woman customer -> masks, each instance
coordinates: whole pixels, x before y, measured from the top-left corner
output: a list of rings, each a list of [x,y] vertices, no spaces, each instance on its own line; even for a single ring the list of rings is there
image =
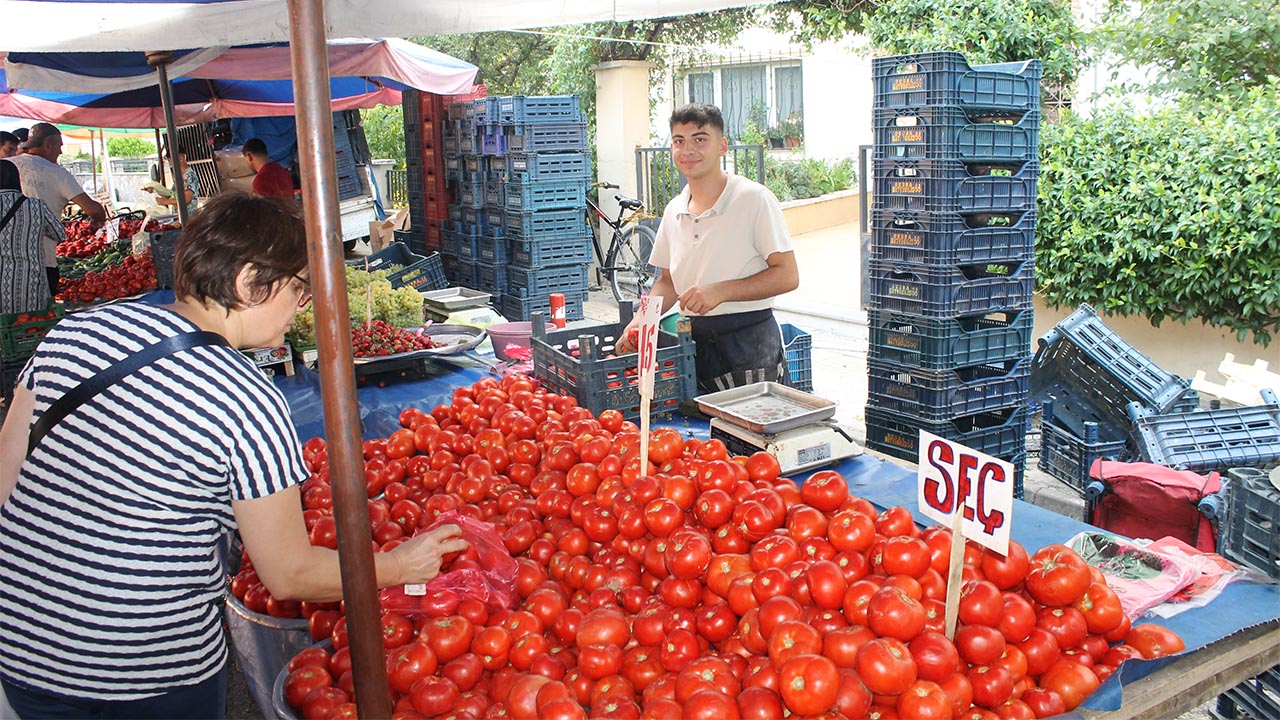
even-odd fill
[[[179,162],[179,169],[183,174],[184,194],[186,202],[188,217],[196,211],[201,190],[199,179],[195,171],[188,166],[186,151],[179,146],[178,156]],[[176,188],[176,183],[170,186],[170,196],[156,198],[156,203],[161,206],[174,207],[176,212],[178,201],[173,195]],[[167,150],[162,160],[167,166],[170,162],[170,158]],[[145,191],[155,193],[154,187],[146,187]]]
[[[205,718],[225,715],[225,646],[219,618],[224,585],[214,547],[223,531],[237,527],[263,584],[277,597],[329,602],[342,596],[337,552],[309,545],[297,486],[309,476],[282,394],[238,349],[279,346],[296,312],[310,300],[303,224],[294,208],[272,199],[225,193],[194,216],[176,246],[174,305],[117,304],[69,316],[49,333],[22,374],[0,437],[0,674],[10,704],[21,717]],[[379,586],[425,581],[438,574],[442,556],[466,547],[456,526],[445,526],[374,557]],[[127,371],[42,432],[53,407],[92,377],[116,366]],[[129,363],[175,337],[189,345],[129,370]]]
[[[22,196],[19,172],[15,165],[7,160],[0,160],[0,313],[21,313],[42,311],[48,307],[52,295],[45,268],[44,239],[50,237],[57,241],[65,238],[65,231],[57,218],[43,201]]]

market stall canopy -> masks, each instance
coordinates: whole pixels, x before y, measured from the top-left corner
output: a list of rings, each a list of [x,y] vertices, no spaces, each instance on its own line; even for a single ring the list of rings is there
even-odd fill
[[[190,0],[186,2],[146,2],[83,0],[0,0],[0,17],[7,19],[0,31],[0,47],[10,51],[144,51],[220,47],[289,40],[288,5],[280,0]],[[740,0],[328,0],[324,3],[327,36],[378,36],[392,34],[402,37],[541,27],[610,20],[622,21],[680,15],[751,4]]]
[[[0,114],[76,125],[148,128],[165,126],[156,74],[141,52],[29,52],[8,54],[0,81]],[[176,120],[180,124],[209,121],[218,118],[286,116],[294,114],[291,60],[288,45],[278,44],[230,48],[215,48],[178,53],[170,67]],[[334,111],[400,104],[400,90],[412,88],[439,94],[455,94],[471,90],[477,67],[434,50],[397,39],[334,40],[329,43],[331,86]]]

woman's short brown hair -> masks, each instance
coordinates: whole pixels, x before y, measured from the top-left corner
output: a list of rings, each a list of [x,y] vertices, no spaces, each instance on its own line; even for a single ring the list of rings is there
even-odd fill
[[[191,216],[176,245],[174,264],[174,289],[176,297],[205,304],[212,302],[231,310],[265,301],[280,282],[300,272],[307,264],[306,233],[298,205],[278,199],[225,191],[216,196]],[[246,265],[251,266],[248,297],[239,297],[236,285],[237,276]]]

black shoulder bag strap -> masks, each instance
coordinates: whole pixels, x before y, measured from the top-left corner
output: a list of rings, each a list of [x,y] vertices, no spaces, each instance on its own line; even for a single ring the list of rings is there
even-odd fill
[[[224,337],[216,333],[207,331],[196,331],[173,336],[146,347],[117,364],[107,368],[88,379],[55,401],[36,423],[29,435],[28,456],[48,432],[67,415],[92,398],[134,372],[164,357],[195,347],[210,345],[229,345]]]
[[[23,195],[19,195],[18,199],[11,206],[2,219],[0,219],[0,231],[2,231],[9,223],[16,212],[27,198]]]

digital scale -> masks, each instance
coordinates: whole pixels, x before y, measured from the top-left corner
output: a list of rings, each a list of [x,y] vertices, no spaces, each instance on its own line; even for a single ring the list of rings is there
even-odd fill
[[[820,468],[863,452],[844,428],[831,419],[836,409],[835,403],[777,383],[761,382],[697,397],[696,401],[701,411],[712,416],[709,437],[723,441],[732,454],[747,455],[759,451],[768,452],[778,460],[783,476]]]

